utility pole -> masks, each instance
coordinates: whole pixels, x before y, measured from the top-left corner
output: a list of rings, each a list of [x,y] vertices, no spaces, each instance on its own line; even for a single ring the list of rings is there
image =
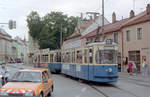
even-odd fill
[[[62,45],[62,25],[61,23],[61,27],[60,36],[60,49]]]
[[[102,41],[106,40],[103,38],[105,38],[104,31],[104,0],[102,0]]]
[[[133,0],[133,10],[135,13],[135,0]]]

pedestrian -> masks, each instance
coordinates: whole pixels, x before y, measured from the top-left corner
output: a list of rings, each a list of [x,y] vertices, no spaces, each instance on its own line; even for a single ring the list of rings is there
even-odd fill
[[[147,66],[145,58],[141,64],[141,72],[143,76],[145,76],[147,72]]]
[[[3,86],[6,82],[7,83],[9,75],[7,69],[3,63],[0,73],[2,76],[2,84]]]
[[[132,62],[129,62],[128,65],[128,72],[131,76],[132,74]]]
[[[135,75],[137,74],[137,68],[135,62],[133,60],[132,65],[132,70]]]

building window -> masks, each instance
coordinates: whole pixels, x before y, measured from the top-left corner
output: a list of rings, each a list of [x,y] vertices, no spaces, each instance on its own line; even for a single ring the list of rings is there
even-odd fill
[[[137,28],[137,40],[141,40],[142,38],[142,28]]]
[[[114,42],[117,43],[118,43],[118,33],[116,31],[114,34]]]
[[[126,33],[126,41],[130,41],[130,30],[127,30]]]

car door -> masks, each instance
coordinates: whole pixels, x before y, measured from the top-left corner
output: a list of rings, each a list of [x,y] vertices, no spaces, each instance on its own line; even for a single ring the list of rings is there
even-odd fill
[[[45,72],[42,72],[42,76],[43,86],[43,90],[45,97],[49,92],[49,88],[48,81],[48,77]]]
[[[48,82],[49,90],[52,89],[53,83],[52,75],[51,75],[50,71],[47,71],[45,72],[48,77]]]

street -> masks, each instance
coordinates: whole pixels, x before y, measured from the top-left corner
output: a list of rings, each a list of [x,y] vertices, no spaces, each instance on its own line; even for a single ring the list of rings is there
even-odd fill
[[[53,74],[54,82],[54,91],[52,95],[52,97],[149,97],[150,93],[149,92],[150,88],[150,84],[147,80],[147,82],[143,82],[138,80],[131,79],[125,76],[120,76],[118,82],[116,83],[107,84],[101,83],[93,84],[95,83],[87,83],[79,81],[75,79],[73,79],[64,75],[57,74]],[[17,66],[17,67],[9,65],[9,66],[6,67],[8,68],[10,75],[10,79],[14,73],[23,68],[33,68],[31,67],[21,66]]]

